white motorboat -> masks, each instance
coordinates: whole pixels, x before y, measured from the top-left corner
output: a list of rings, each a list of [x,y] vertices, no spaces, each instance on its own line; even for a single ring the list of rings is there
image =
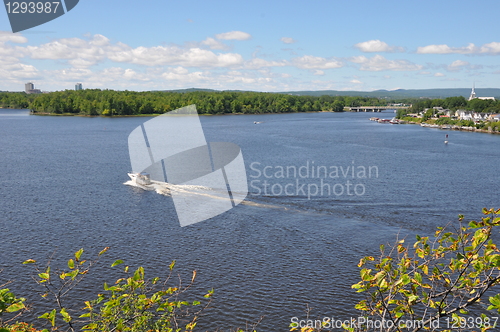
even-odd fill
[[[152,183],[150,178],[150,174],[142,172],[143,173],[128,173],[129,178],[130,176],[130,181],[129,181],[125,183],[134,186],[139,187],[146,190],[153,190]]]

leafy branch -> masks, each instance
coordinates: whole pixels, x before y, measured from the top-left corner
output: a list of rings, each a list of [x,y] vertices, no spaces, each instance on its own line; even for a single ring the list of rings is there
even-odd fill
[[[472,221],[464,226],[463,216],[459,216],[458,227],[454,229],[450,225],[438,228],[433,238],[417,236],[413,247],[405,246],[403,239],[387,249],[382,244],[380,257],[376,259],[371,256],[362,258],[359,263],[361,281],[352,286],[358,292],[366,292],[369,296],[355,305],[365,317],[385,323],[383,327],[376,327],[369,325],[344,327],[349,331],[409,331],[432,330],[433,323],[444,317],[452,317],[446,322],[452,322],[454,327],[463,328],[463,322],[470,318],[469,308],[478,303],[500,282],[500,252],[491,237],[494,229],[500,225],[500,210],[483,209],[484,216],[480,222]],[[474,323],[474,328],[483,331],[491,329],[495,326],[484,312]],[[488,298],[491,304],[487,309],[500,311],[500,294]]]

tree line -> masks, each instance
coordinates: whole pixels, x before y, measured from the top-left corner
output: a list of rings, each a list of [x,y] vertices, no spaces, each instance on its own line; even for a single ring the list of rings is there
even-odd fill
[[[500,113],[500,100],[491,100],[473,99],[469,101],[462,96],[456,97],[450,97],[443,99],[423,99],[414,101],[410,110],[409,108],[409,113],[417,113],[422,112],[426,109],[429,109],[435,107],[441,107],[445,109],[456,110],[461,109],[478,112],[493,113]]]
[[[325,111],[341,112],[345,107],[370,106],[374,105],[382,106],[387,104],[387,100],[370,97],[322,96],[303,96],[280,93],[248,92],[236,91],[207,91],[177,92],[153,91],[143,92],[88,89],[79,91],[67,90],[35,95],[34,94],[0,92],[0,107],[9,108],[30,108],[34,114],[40,113],[59,114],[72,114],[96,116],[100,115],[109,116],[160,114],[195,103],[200,114],[216,114],[239,113],[249,114],[270,113],[308,112]]]
[[[472,110],[479,112],[500,113],[500,100],[487,100],[475,99],[468,101],[462,96],[439,99],[420,99],[412,98],[393,100],[382,98],[355,96],[310,96],[276,93],[232,91],[192,91],[184,92],[162,91],[149,91],[145,92],[88,89],[77,91],[69,90],[38,94],[27,94],[23,92],[0,92],[0,108],[24,108],[31,109],[33,113],[58,114],[68,114],[98,116],[98,115],[111,116],[160,114],[195,103],[200,114],[218,114],[239,113],[250,114],[330,111],[341,112],[346,107],[373,106],[384,106],[395,102],[413,105],[407,112],[413,113],[422,112],[427,108],[440,107],[453,110],[460,109]]]
[[[195,104],[200,114],[212,114],[245,113],[251,114],[262,113],[277,113],[323,111],[343,111],[345,104],[345,97],[324,96],[320,97],[304,96],[271,93],[223,91],[219,92],[198,91],[181,93],[156,91],[142,92],[88,89],[79,91],[68,90],[41,94],[35,96],[22,93],[0,93],[0,106],[12,108],[30,108],[33,113],[70,114],[89,115],[93,116],[102,115],[115,116],[130,115],[161,114],[182,107]]]

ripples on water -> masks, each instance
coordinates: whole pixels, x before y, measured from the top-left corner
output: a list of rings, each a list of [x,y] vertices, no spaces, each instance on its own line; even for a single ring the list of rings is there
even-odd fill
[[[95,254],[107,245],[112,248],[94,274],[90,275],[77,297],[90,297],[100,291],[104,280],[111,282],[119,276],[118,272],[105,273],[105,266],[120,257],[133,267],[144,265],[149,276],[164,275],[171,260],[177,260],[176,268],[187,281],[195,268],[198,273],[196,290],[201,294],[212,287],[216,290],[213,305],[199,324],[203,330],[240,326],[263,318],[259,328],[263,331],[285,331],[293,316],[304,317],[307,306],[313,307],[312,317],[336,317],[345,319],[357,314],[352,308],[358,299],[350,287],[358,278],[357,261],[365,254],[376,255],[380,243],[393,242],[397,235],[429,234],[438,226],[455,219],[459,212],[478,219],[481,207],[498,207],[499,153],[499,136],[475,133],[449,132],[409,125],[385,125],[367,121],[371,114],[327,113],[201,117],[207,140],[233,142],[241,147],[250,181],[255,179],[251,164],[258,161],[260,166],[301,166],[314,161],[315,165],[336,166],[378,166],[379,177],[362,180],[366,190],[363,196],[316,196],[309,199],[302,195],[278,196],[258,194],[252,187],[246,202],[213,219],[183,228],[179,227],[171,198],[123,185],[130,170],[126,137],[144,118],[29,117],[25,111],[0,110],[0,196],[1,227],[0,260],[3,270],[0,280],[15,279],[12,289],[24,296],[33,284],[29,277],[30,268],[19,263],[30,257],[42,261],[54,254],[64,262],[69,254],[82,247]],[[44,309],[41,299],[31,295],[34,317]],[[296,179],[270,178],[270,182],[284,185]],[[449,145],[443,145],[445,132],[449,134]]]

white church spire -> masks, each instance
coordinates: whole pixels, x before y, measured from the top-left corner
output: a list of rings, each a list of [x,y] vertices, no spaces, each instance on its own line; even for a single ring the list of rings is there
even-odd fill
[[[475,84],[474,82],[473,86],[469,99],[469,101],[476,98],[475,88]]]

